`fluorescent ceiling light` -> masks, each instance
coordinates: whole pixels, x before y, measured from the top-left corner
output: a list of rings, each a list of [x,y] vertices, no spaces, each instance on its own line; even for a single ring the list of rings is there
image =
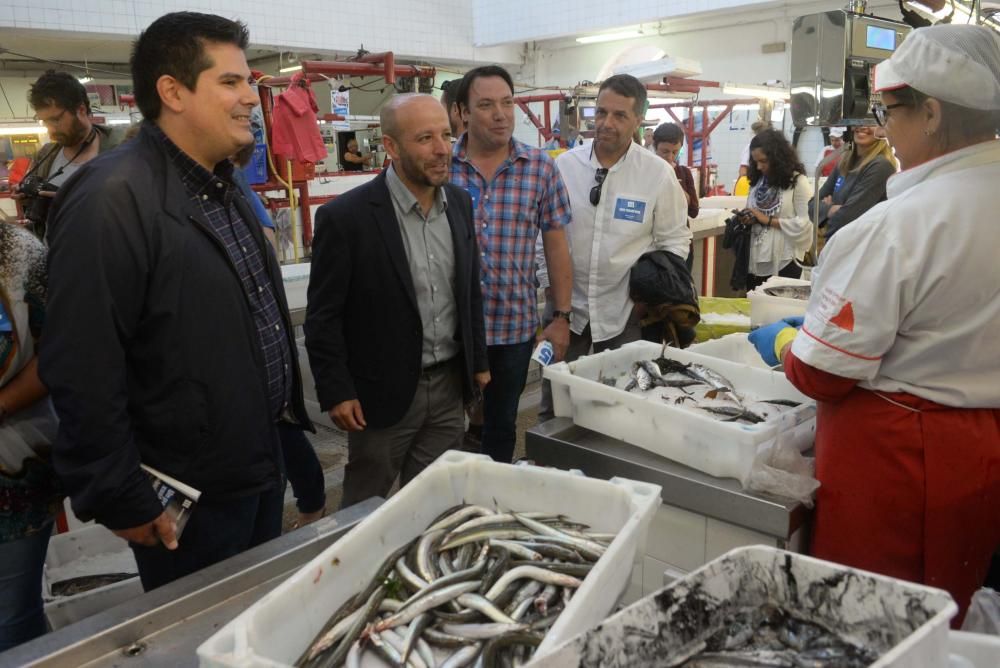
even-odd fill
[[[723,83],[722,92],[728,95],[737,95],[764,99],[779,100],[790,100],[790,95],[789,91],[785,89],[763,86],[728,83]]]
[[[79,78],[79,82],[82,84],[86,84],[92,82],[94,78],[88,75],[84,76]]]
[[[302,65],[293,65],[295,66],[290,66],[282,68],[278,72],[283,73],[298,71],[302,70]]]
[[[0,136],[23,135],[28,135],[32,134],[39,135],[47,134],[46,129],[42,126],[0,126]]]
[[[576,42],[582,44],[591,44],[635,38],[643,36],[641,32],[636,30],[625,31],[592,35],[576,38]]]

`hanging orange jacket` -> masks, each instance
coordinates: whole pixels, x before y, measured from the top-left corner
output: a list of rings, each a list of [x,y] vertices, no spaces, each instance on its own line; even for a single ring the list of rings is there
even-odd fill
[[[881,393],[857,387],[856,381],[821,371],[801,361],[789,350],[783,361],[787,377],[802,392],[817,399],[816,476],[819,483],[810,554],[823,559],[948,590],[961,609],[952,625],[960,624],[974,591],[983,584],[993,551],[1000,545],[1000,522],[996,521],[1000,502],[1000,409],[954,409],[905,393]]]
[[[273,114],[271,145],[272,152],[285,158],[314,163],[324,160],[328,154],[319,129],[317,118],[318,108],[314,94],[307,81],[300,72],[293,75],[291,85],[276,98]]]

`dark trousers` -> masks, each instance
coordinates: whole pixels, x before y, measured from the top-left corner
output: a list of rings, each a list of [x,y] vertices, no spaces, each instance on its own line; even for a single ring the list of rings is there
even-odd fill
[[[282,484],[254,494],[233,499],[199,502],[193,510],[178,542],[178,549],[170,551],[161,545],[152,547],[130,544],[135,556],[143,589],[149,591],[223,560],[277,537],[281,534],[284,490]]]
[[[483,408],[482,453],[488,455],[495,461],[510,463],[513,457],[516,439],[516,424],[519,401],[525,386],[528,368],[534,344],[534,338],[518,344],[488,346],[488,357],[491,380],[483,392]]]
[[[51,523],[35,533],[16,540],[0,543],[0,654],[6,650],[45,634],[48,629],[42,600],[42,574],[52,527]]]
[[[801,277],[802,273],[802,269],[794,260],[778,271],[778,276],[788,278],[797,279]],[[747,275],[747,292],[752,291],[764,283],[768,279],[772,277],[770,275],[758,276],[751,273]]]
[[[460,357],[447,364],[421,374],[411,404],[401,420],[392,426],[379,429],[367,428],[362,431],[348,433],[348,462],[345,469],[341,508],[345,508],[371,497],[387,497],[398,476],[402,487],[447,450],[461,448],[464,431],[464,405],[461,373],[463,365]]]
[[[300,426],[278,422],[278,429],[286,475],[295,497],[298,511],[304,514],[318,512],[325,507],[326,500],[324,475],[322,467],[313,447]]]

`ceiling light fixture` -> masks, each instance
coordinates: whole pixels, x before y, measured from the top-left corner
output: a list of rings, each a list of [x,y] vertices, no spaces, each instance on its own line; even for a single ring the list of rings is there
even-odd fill
[[[630,30],[618,32],[597,34],[576,38],[576,42],[582,44],[590,44],[642,37],[643,33],[638,30]]]
[[[0,136],[25,135],[38,135],[47,134],[47,130],[42,126],[0,126]]]
[[[727,82],[722,85],[722,93],[729,95],[736,95],[774,100],[790,100],[790,92],[786,89],[766,86],[739,84]]]
[[[290,66],[279,69],[279,73],[285,73],[303,70],[301,65],[293,65],[295,66]]]
[[[79,78],[79,82],[82,84],[87,84],[93,81],[93,77],[89,76],[90,75],[86,75],[84,76]]]

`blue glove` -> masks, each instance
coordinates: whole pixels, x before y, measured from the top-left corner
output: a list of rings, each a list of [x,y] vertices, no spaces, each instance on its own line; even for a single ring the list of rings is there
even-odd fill
[[[765,363],[772,367],[776,366],[781,363],[778,357],[782,348],[793,340],[798,330],[803,325],[804,317],[790,317],[752,331],[749,335],[749,340],[755,347]]]

